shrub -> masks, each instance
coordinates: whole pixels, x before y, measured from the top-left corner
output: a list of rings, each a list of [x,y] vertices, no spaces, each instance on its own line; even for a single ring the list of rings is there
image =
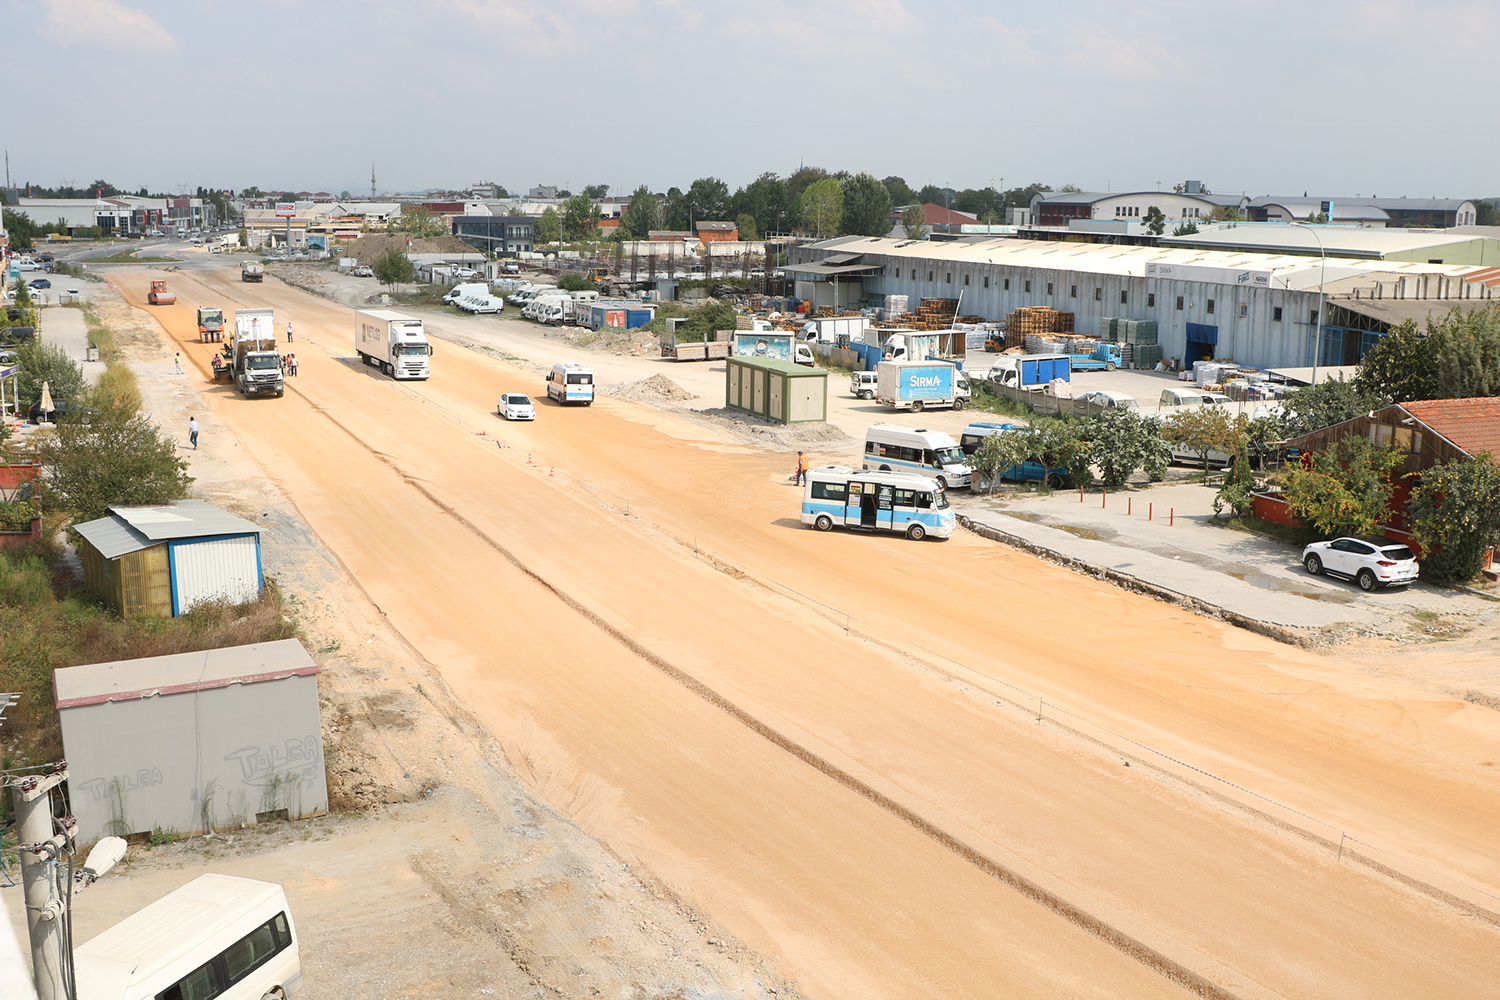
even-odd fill
[[[1325,536],[1370,534],[1375,531],[1385,517],[1394,488],[1391,476],[1405,461],[1406,453],[1375,446],[1365,438],[1349,436],[1339,440],[1334,447],[1312,455],[1310,469],[1299,464],[1290,471],[1284,485],[1284,494],[1293,515],[1304,525],[1314,528]]]
[[[1421,562],[1423,575],[1439,582],[1462,582],[1473,578],[1480,571],[1485,550],[1493,545],[1500,545],[1500,468],[1487,451],[1476,458],[1440,464],[1424,471],[1410,498],[1408,512],[1413,532],[1424,551]]]

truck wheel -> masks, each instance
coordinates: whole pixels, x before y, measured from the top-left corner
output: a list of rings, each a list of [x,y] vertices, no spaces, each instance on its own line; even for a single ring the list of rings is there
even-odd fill
[[[918,523],[913,523],[908,526],[906,533],[907,537],[914,541],[921,541],[925,536],[926,532],[922,524]]]
[[[1046,477],[1046,482],[1049,488],[1056,490],[1060,490],[1064,488],[1064,478],[1060,475],[1055,473]]]
[[[882,465],[879,467],[879,471],[884,472],[892,472],[890,465]]]
[[[919,413],[923,411],[924,407],[924,403],[920,400],[912,401],[911,408],[912,413]]]
[[[953,405],[953,409],[957,411],[959,410],[963,410],[966,404],[963,399],[955,399]]]
[[[942,488],[945,492],[949,488],[949,484],[945,476],[939,475],[935,480]]]
[[[1112,361],[1106,363],[1106,370],[1111,372],[1116,370],[1117,368],[1116,364]]]
[[[831,530],[833,526],[833,522],[829,516],[825,514],[819,514],[815,520],[814,525],[815,529],[822,532],[826,532]]]

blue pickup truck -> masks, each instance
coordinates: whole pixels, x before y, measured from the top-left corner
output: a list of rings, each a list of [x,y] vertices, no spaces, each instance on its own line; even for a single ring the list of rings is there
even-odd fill
[[[1045,482],[1051,489],[1062,489],[1072,485],[1068,470],[1064,468],[1049,468],[1038,462],[1030,461],[1004,469],[1000,475],[1000,480],[1018,482]],[[959,446],[966,456],[972,457],[978,450],[986,437],[994,434],[1011,432],[1021,429],[1021,425],[1008,423],[975,422],[966,426],[959,440]],[[981,474],[977,470],[973,474],[974,485],[978,488]]]
[[[1121,357],[1120,345],[1116,343],[1101,343],[1092,354],[1072,356],[1071,366],[1073,371],[1091,371],[1104,370],[1112,371],[1124,366]]]

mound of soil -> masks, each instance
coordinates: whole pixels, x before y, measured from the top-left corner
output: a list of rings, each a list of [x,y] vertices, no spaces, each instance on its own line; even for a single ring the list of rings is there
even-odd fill
[[[354,257],[362,263],[372,262],[393,248],[401,252],[422,253],[475,253],[474,248],[450,235],[413,239],[408,249],[406,234],[368,234],[348,245],[347,249],[340,251],[338,255]]]
[[[656,374],[642,380],[625,384],[611,394],[621,398],[634,401],[649,402],[684,401],[695,399],[699,397],[684,389],[663,374]]]

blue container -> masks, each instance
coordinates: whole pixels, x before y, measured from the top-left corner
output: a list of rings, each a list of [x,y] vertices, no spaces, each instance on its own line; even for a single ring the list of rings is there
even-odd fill
[[[630,309],[626,311],[627,320],[626,327],[632,329],[647,325],[652,321],[653,314],[651,310],[643,310]]]

